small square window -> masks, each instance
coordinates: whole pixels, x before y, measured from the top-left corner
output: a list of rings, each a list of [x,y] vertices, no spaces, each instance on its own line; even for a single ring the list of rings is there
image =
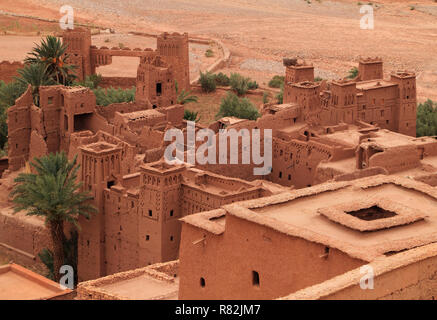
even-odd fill
[[[152,210],[148,210],[148,213],[151,218],[153,214],[152,215]]]

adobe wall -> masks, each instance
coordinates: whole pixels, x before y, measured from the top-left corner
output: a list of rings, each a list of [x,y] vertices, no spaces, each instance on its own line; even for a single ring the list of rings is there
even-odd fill
[[[113,123],[113,120],[116,112],[125,113],[129,113],[137,111],[139,111],[147,109],[151,109],[151,105],[150,107],[146,107],[143,105],[138,104],[134,102],[125,102],[121,103],[116,103],[105,106],[96,106],[96,111],[106,119],[109,123]]]
[[[30,85],[26,92],[21,97],[17,99],[15,105],[8,109],[8,117],[7,121],[8,125],[8,147],[9,169],[12,170],[17,170],[23,166],[28,158],[29,150],[29,145],[31,130],[31,118],[30,107],[33,103],[33,99]]]
[[[413,146],[409,146],[393,148],[375,154],[369,158],[369,167],[381,167],[387,170],[388,173],[391,174],[402,171],[417,167],[420,165],[419,153],[416,146],[412,145]]]
[[[102,77],[102,79],[100,83],[99,82],[99,86],[103,88],[107,88],[111,87],[115,88],[130,89],[136,85],[136,78],[134,77]]]
[[[331,247],[327,258],[320,257],[325,254],[325,246],[298,238],[288,236],[261,225],[227,215],[226,220],[226,230],[222,233],[215,234],[183,222],[180,252],[179,276],[180,280],[179,299],[273,299],[326,280],[362,265],[363,261],[352,258]],[[259,287],[252,284],[252,271],[258,272],[260,283]],[[205,282],[205,287],[201,285],[201,276]]]
[[[50,235],[47,228],[45,228],[43,221],[35,217],[26,216],[22,213],[13,214],[11,209],[2,209],[0,212],[0,243],[6,244],[8,246],[13,248],[12,250],[20,255],[25,255],[26,257],[33,256],[37,257],[39,252],[44,248],[52,248]],[[20,253],[21,250],[24,253]]]
[[[0,177],[1,177],[4,171],[8,169],[9,165],[9,160],[7,156],[3,156],[5,157],[0,158]]]
[[[350,271],[344,274],[314,286],[299,291],[281,298],[289,300],[300,299],[312,299],[335,300],[347,299],[372,300],[411,300],[415,299],[424,300],[435,300],[437,297],[437,244],[430,244],[425,246],[408,250],[373,262],[369,264],[373,269],[374,277],[374,288],[363,290],[360,286],[360,281],[365,273],[361,273],[359,268]]]
[[[170,33],[161,33],[157,38],[157,51],[159,55],[163,56],[165,61],[171,65],[174,72],[174,78],[178,83],[180,90],[185,89],[185,91],[190,90],[190,85],[189,58],[189,54],[188,33],[181,34],[177,33],[168,34]]]
[[[14,77],[18,77],[19,75],[17,71],[19,69],[23,68],[24,64],[21,62],[17,62],[1,61],[0,64],[0,81],[4,81],[6,83],[10,82],[14,80]]]

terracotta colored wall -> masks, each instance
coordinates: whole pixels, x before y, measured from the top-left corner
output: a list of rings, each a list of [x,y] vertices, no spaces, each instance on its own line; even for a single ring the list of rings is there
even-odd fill
[[[287,236],[265,227],[232,216],[226,215],[226,231],[220,235],[215,235],[187,224],[183,224],[180,252],[180,263],[179,270],[180,282],[179,299],[271,299],[280,297],[286,294],[326,280],[362,265],[363,261],[352,258],[331,248],[327,259],[319,257],[325,253],[325,246],[300,239]],[[252,271],[258,271],[260,279],[260,286],[254,286],[252,282]],[[200,277],[205,278],[205,287],[201,287]],[[193,245],[193,242],[202,238],[206,239]]]
[[[317,299],[330,300],[335,299],[386,300],[390,300],[394,299],[399,300],[426,300],[424,299],[435,300],[437,297],[437,280],[436,276],[437,264],[436,248],[435,244],[431,244],[425,246],[409,250],[371,263],[373,270],[374,277],[373,282],[373,289],[362,290],[360,286],[360,281],[364,274],[360,272],[360,268],[352,270],[345,274],[312,287],[307,288],[293,294],[287,295],[282,299]]]
[[[7,83],[13,81],[15,76],[19,76],[17,70],[24,67],[23,63],[19,62],[0,61],[0,81],[3,81]]]
[[[136,85],[136,78],[128,77],[102,77],[102,81],[100,82],[99,86],[106,88],[112,87],[117,88],[130,89]]]
[[[22,215],[14,215],[10,212],[0,212],[0,242],[12,247],[23,251],[31,255],[36,256],[45,247],[50,248],[52,247],[49,231],[44,226],[43,222],[37,223],[31,221]]]
[[[175,75],[175,79],[178,83],[180,90],[185,89],[187,92],[190,88],[189,69],[189,54],[188,33],[181,34],[175,33],[172,34],[164,33],[159,35],[157,39],[157,51],[160,55],[164,57],[165,61],[169,63],[173,68]]]

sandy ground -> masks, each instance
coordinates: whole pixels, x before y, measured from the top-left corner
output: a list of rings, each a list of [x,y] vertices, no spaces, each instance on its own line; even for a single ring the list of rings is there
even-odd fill
[[[355,65],[359,56],[379,56],[384,59],[386,76],[393,70],[404,69],[417,71],[418,97],[420,101],[429,98],[437,100],[437,4],[434,0],[404,1],[394,1],[386,0],[373,3],[375,18],[375,28],[371,30],[361,30],[359,26],[361,16],[359,2],[350,0],[337,1],[295,0],[138,0],[123,1],[107,0],[77,0],[73,2],[66,0],[16,0],[12,7],[9,0],[0,0],[0,10],[50,18],[60,18],[59,7],[64,4],[73,5],[77,19],[112,28],[121,33],[131,31],[155,32],[168,31],[189,32],[189,34],[218,38],[230,49],[233,56],[231,66],[223,71],[227,72],[238,71],[252,77],[262,84],[267,82],[272,75],[284,72],[281,63],[283,57],[297,56],[313,62],[316,68],[316,74],[325,78],[336,78],[343,77],[351,67]],[[0,59],[3,59],[4,50],[0,48]]]

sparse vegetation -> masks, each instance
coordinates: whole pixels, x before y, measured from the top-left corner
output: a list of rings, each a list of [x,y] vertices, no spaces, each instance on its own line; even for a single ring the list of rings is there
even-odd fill
[[[99,74],[92,74],[94,75],[87,76],[85,80],[79,81],[77,81],[73,84],[76,85],[90,88],[91,89],[97,89],[102,80],[102,76]]]
[[[347,78],[352,79],[358,76],[358,72],[359,72],[357,67],[354,67],[348,71],[348,75]]]
[[[198,101],[198,97],[194,95],[191,94],[191,91],[187,92],[183,88],[180,93],[179,90],[177,81],[175,81],[175,86],[177,98],[177,103],[180,104],[187,104],[192,102],[196,102]]]
[[[317,76],[317,77],[314,78],[314,81],[317,82],[323,81],[323,79],[322,78]]]
[[[423,136],[437,136],[437,103],[429,99],[427,101],[418,105],[417,112],[416,129],[416,133],[418,137]]]
[[[188,110],[184,110],[184,119],[188,121],[192,121],[196,122],[200,121],[200,116],[198,116],[198,112],[196,112]]]
[[[228,86],[230,85],[230,81],[229,77],[225,74],[221,72],[217,74],[215,74],[215,81],[217,86]]]
[[[267,104],[269,101],[269,95],[268,93],[264,91],[263,94],[263,104]]]
[[[93,90],[96,97],[96,104],[102,106],[106,106],[113,103],[132,102],[135,100],[135,92],[136,90],[134,86],[130,89],[126,89],[116,88],[111,87],[106,89],[100,87]]]
[[[250,78],[242,76],[241,74],[235,73],[231,73],[230,78],[230,85],[233,90],[240,96],[245,95],[249,89],[250,90],[257,89],[258,87],[258,83],[257,85],[256,81],[252,81]]]
[[[284,76],[276,75],[269,81],[268,86],[272,88],[279,88],[284,84],[285,78]]]
[[[208,57],[213,57],[214,55],[214,54],[213,50],[209,49],[207,49],[205,53],[205,56]]]
[[[118,43],[120,44],[118,45],[120,49],[122,49],[126,46],[122,43]]]
[[[224,98],[222,100],[219,111],[216,116],[217,119],[228,116],[232,116],[243,119],[256,120],[260,115],[256,107],[251,103],[249,99],[245,98],[240,98],[232,92],[228,92],[227,96]]]
[[[201,85],[203,91],[206,92],[214,92],[216,89],[216,84],[215,75],[210,72],[202,73],[200,70],[200,75],[199,82]]]
[[[410,10],[415,10],[415,6],[410,6]]]

